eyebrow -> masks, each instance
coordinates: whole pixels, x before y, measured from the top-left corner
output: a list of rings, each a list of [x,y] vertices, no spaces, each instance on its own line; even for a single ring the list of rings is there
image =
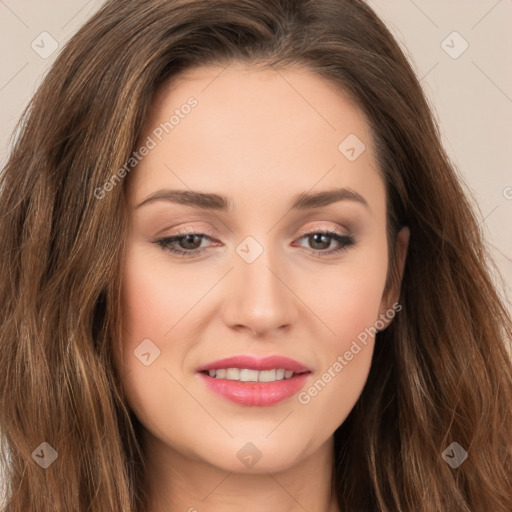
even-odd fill
[[[210,209],[220,211],[227,211],[232,209],[233,204],[227,197],[213,193],[206,193],[188,190],[179,190],[161,189],[147,196],[136,208],[158,201],[167,201],[176,203],[201,209]],[[369,209],[369,205],[365,198],[355,191],[349,188],[335,188],[335,189],[313,193],[302,193],[294,196],[291,208],[293,210],[303,210],[316,208],[329,205],[336,202],[347,200],[358,202]]]

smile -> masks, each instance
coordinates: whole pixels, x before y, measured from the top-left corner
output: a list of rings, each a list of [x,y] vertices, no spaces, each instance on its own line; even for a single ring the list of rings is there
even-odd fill
[[[305,366],[292,359],[280,356],[269,356],[262,358],[245,355],[240,355],[216,361],[198,368],[196,373],[209,390],[227,400],[245,406],[268,406],[276,404],[299,392],[312,372]]]
[[[292,376],[297,375],[291,370],[279,369],[263,370],[261,371],[249,369],[231,368],[225,369],[214,369],[206,371],[210,377],[245,382],[273,382],[291,378]]]

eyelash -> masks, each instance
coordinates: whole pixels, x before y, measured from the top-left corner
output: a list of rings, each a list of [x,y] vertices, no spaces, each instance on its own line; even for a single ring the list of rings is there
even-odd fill
[[[341,244],[339,248],[332,250],[321,250],[309,249],[315,256],[322,257],[327,257],[345,251],[356,244],[355,238],[351,235],[343,234],[335,230],[323,230],[315,229],[306,231],[298,240],[317,234],[327,236]],[[194,235],[203,237],[201,241],[206,238],[211,240],[211,237],[205,233],[182,231],[171,237],[167,237],[156,240],[154,243],[160,247],[165,252],[169,252],[176,255],[186,257],[192,257],[202,252],[205,248],[198,248],[190,250],[185,250],[171,247],[171,244],[179,241],[187,236]]]

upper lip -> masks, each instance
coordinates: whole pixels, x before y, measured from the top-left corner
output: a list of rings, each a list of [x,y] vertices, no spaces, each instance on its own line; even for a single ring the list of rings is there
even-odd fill
[[[202,366],[197,369],[198,372],[209,370],[225,369],[230,368],[250,369],[260,371],[264,370],[279,369],[291,370],[295,373],[299,373],[310,372],[309,368],[290,358],[277,355],[262,357],[258,357],[247,355],[237,355],[209,363]]]

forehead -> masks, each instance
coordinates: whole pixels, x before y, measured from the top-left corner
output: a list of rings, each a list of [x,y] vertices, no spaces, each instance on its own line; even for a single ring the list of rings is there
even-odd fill
[[[370,129],[365,117],[345,93],[311,71],[299,68],[269,69],[233,63],[227,66],[209,66],[188,70],[160,88],[154,98],[139,143],[143,144],[151,136],[157,144],[142,160],[130,177],[131,195],[140,199],[158,187],[187,188],[209,192],[222,192],[227,196],[232,189],[234,197],[243,190],[249,194],[239,201],[247,202],[251,192],[276,198],[279,191],[301,192],[316,187],[324,189],[334,186],[346,186],[364,191],[372,182],[381,194],[383,189],[376,163]],[[186,107],[192,97],[196,103],[193,108]],[[361,154],[354,160],[352,149]]]
[[[165,120],[193,95],[201,108],[195,110],[194,117],[198,123],[215,115],[217,129],[225,128],[231,131],[238,125],[246,125],[251,121],[257,121],[251,126],[255,130],[265,127],[265,131],[273,133],[284,127],[287,132],[292,132],[293,125],[301,129],[308,125],[313,129],[339,136],[347,129],[354,129],[370,143],[370,132],[364,114],[346,92],[312,71],[303,67],[282,68],[253,66],[245,63],[231,63],[224,66],[204,66],[189,69],[176,76],[159,88],[153,99],[145,127],[145,131]]]

